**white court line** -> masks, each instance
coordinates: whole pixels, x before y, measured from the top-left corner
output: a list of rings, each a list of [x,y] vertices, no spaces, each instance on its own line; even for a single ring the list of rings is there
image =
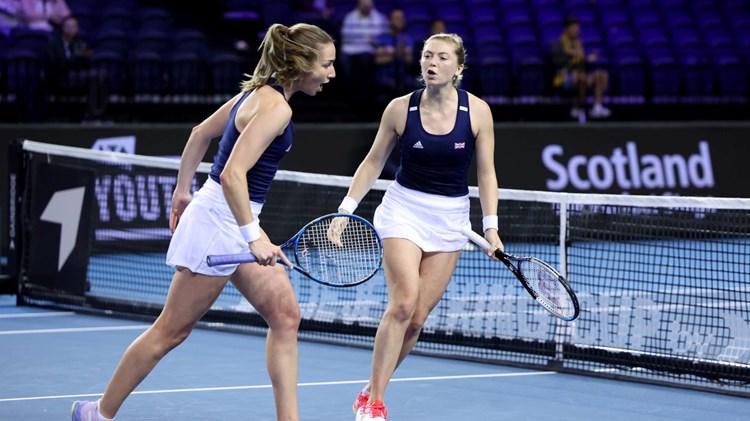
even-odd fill
[[[439,380],[450,380],[484,378],[513,377],[535,376],[542,375],[558,374],[556,372],[548,371],[541,371],[539,372],[499,373],[483,374],[442,376],[399,378],[392,379],[391,382],[405,382]],[[130,393],[134,395],[162,394],[169,393],[182,393],[216,391],[261,389],[268,389],[273,387],[269,384],[256,385],[196,388],[172,389],[137,391]],[[8,398],[0,399],[0,403],[5,402],[27,401],[32,400],[63,399],[91,397],[96,397],[101,396],[101,392],[96,394],[85,394],[63,395],[41,396],[30,397]],[[348,381],[314,382],[303,383],[299,383],[297,387],[323,386],[355,384],[365,384],[370,380],[350,380]]]
[[[66,316],[75,315],[75,312],[70,311],[68,312],[58,312],[30,313],[4,314],[0,315],[0,319],[7,318],[24,318],[43,317],[47,317]]]
[[[124,326],[113,326],[93,327],[71,328],[42,329],[20,330],[16,330],[0,331],[0,335],[30,334],[55,333],[87,332],[98,331],[108,331],[131,330],[146,329],[151,325],[126,325]]]

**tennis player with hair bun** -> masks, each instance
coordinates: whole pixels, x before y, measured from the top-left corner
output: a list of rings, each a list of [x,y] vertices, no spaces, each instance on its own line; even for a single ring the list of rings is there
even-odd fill
[[[287,101],[298,91],[314,97],[334,76],[335,46],[330,35],[316,26],[301,23],[288,27],[277,23],[270,26],[260,46],[261,57],[251,78],[243,82],[241,91],[193,129],[182,154],[177,183],[173,195],[169,229],[174,233],[167,254],[167,263],[176,268],[162,312],[153,325],[137,338],[125,352],[101,399],[94,402],[75,401],[71,409],[73,420],[91,421],[113,419],[125,400],[166,354],[185,340],[201,317],[206,313],[230,280],[269,325],[266,343],[266,366],[272,383],[278,420],[298,421],[297,384],[298,359],[297,334],[300,318],[299,307],[285,268],[275,264],[278,258],[287,266],[291,264],[279,247],[271,243],[260,227],[258,218],[280,161],[291,148],[293,132],[292,110]],[[192,197],[190,189],[195,172],[212,139],[222,136],[207,182]],[[256,256],[258,263],[209,267],[205,261],[208,254],[242,253],[249,251]]]
[[[480,199],[483,214],[484,236],[494,249],[504,247],[499,237],[497,217],[498,187],[494,164],[494,131],[491,111],[486,102],[459,88],[466,57],[462,39],[458,35],[441,33],[429,37],[422,50],[420,62],[424,87],[410,94],[393,99],[385,109],[372,148],[358,168],[339,211],[352,213],[379,176],[391,151],[398,145],[402,158],[394,181],[387,190],[374,215],[374,225],[383,239],[385,276],[388,289],[388,305],[377,330],[374,346],[370,382],[360,392],[353,405],[357,421],[383,421],[388,417],[383,401],[386,388],[395,370],[415,346],[423,324],[445,291],[467,240],[461,233],[461,228],[469,224],[468,170],[475,151]]]

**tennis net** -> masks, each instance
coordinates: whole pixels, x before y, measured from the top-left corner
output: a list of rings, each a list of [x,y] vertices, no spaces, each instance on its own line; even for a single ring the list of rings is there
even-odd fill
[[[563,322],[551,316],[529,296],[509,271],[468,242],[446,293],[425,324],[415,353],[635,380],[750,396],[750,199],[659,197],[553,193],[500,189],[500,230],[506,249],[516,255],[532,255],[560,269],[578,295],[582,314],[573,322]],[[153,319],[163,306],[173,269],[163,263],[170,235],[167,228],[171,197],[178,168],[178,160],[96,151],[26,141],[12,145],[10,170],[12,265],[18,278],[19,301],[28,304]],[[303,317],[300,338],[369,347],[386,304],[387,292],[382,272],[357,288],[329,288],[305,279],[295,271],[289,271]],[[281,243],[312,218],[335,211],[349,184],[350,177],[279,171],[261,215],[262,225],[274,242]],[[265,323],[230,283],[201,323],[210,327],[265,333]],[[370,220],[389,181],[379,179],[356,213]],[[471,188],[472,224],[481,227],[481,211],[476,188]],[[70,215],[81,215],[74,244],[64,236]],[[198,188],[206,178],[209,164],[201,164],[192,188]]]

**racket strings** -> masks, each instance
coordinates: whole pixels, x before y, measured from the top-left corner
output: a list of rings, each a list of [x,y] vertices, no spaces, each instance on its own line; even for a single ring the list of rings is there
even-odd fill
[[[533,260],[519,262],[519,269],[523,275],[531,289],[536,293],[538,301],[551,312],[562,315],[564,317],[573,317],[576,312],[576,306],[569,292],[559,280],[559,275],[544,265]]]
[[[334,218],[326,218],[308,227],[298,241],[296,256],[299,264],[313,277],[335,284],[343,284],[356,283],[371,276],[380,267],[381,259],[381,247],[376,234],[372,227],[354,218],[348,218],[340,238],[340,244],[336,244],[329,236],[329,227]]]

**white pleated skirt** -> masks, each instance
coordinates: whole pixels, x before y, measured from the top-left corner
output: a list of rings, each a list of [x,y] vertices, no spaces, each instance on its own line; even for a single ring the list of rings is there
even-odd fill
[[[186,268],[196,273],[212,276],[229,276],[235,271],[238,265],[226,265],[211,267],[206,264],[206,257],[210,254],[227,254],[248,252],[248,246],[241,234],[236,221],[226,201],[220,184],[209,178],[194,195],[193,199],[184,212],[171,239],[167,253],[166,264],[172,266]],[[258,219],[263,205],[259,203],[250,202],[253,218]]]
[[[394,181],[387,189],[382,201],[375,211],[373,223],[381,238],[402,238],[413,242],[425,252],[450,252],[462,250],[467,243],[467,239],[461,232],[461,228],[470,224],[469,217],[470,204],[469,196],[450,197],[426,193],[407,188]]]

